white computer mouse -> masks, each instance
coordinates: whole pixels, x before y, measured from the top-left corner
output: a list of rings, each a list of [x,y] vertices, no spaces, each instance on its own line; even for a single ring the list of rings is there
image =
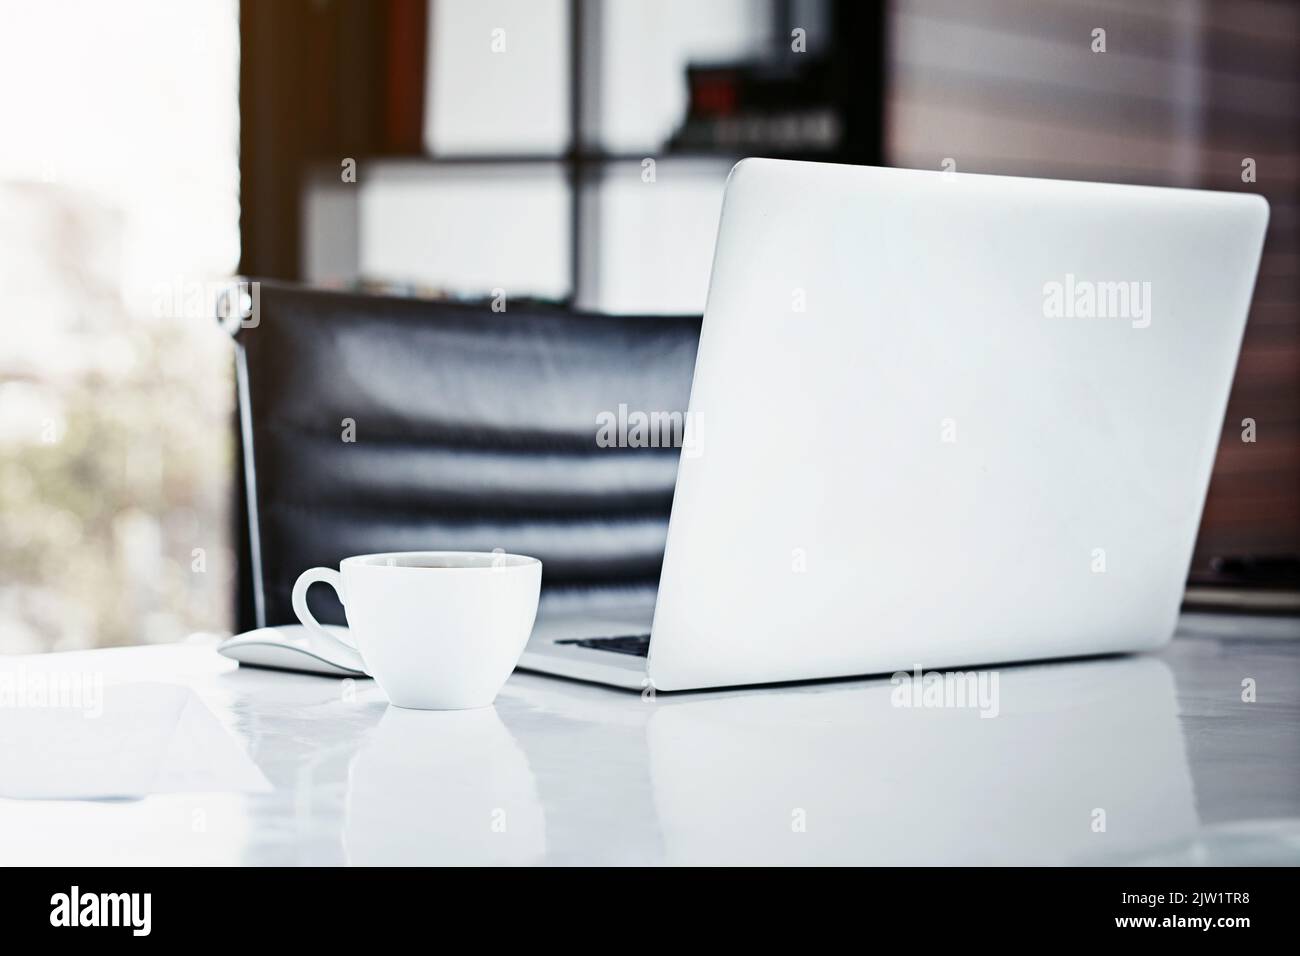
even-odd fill
[[[300,624],[261,628],[233,636],[222,642],[217,649],[219,653],[244,665],[343,677],[368,677],[361,656],[357,651],[336,642],[323,640],[311,634]],[[345,626],[321,625],[328,632],[346,639],[349,631]]]

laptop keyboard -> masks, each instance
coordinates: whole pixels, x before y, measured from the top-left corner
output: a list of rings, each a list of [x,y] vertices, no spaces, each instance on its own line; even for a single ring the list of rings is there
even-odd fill
[[[566,644],[640,657],[648,657],[650,641],[650,634],[645,634],[592,638],[557,640],[556,644]]]

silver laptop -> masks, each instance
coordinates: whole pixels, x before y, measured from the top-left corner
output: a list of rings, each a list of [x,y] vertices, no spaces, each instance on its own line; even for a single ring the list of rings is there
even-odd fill
[[[659,589],[654,604],[585,617],[542,611],[520,667],[625,687],[675,690],[966,666],[1157,648],[1173,634],[1269,219],[1266,201],[1251,195],[750,159],[737,164],[727,183],[689,409],[688,442],[680,461]]]

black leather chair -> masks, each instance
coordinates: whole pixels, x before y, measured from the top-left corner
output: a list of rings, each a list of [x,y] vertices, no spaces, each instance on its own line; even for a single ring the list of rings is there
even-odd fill
[[[489,306],[329,292],[261,282],[256,313],[234,331],[242,467],[240,629],[293,622],[290,594],[297,575],[311,565],[333,565],[349,554],[397,550],[491,550],[496,548],[538,556],[544,563],[543,600],[547,602],[621,602],[652,594],[660,570],[677,463],[678,449],[598,447],[597,415],[619,409],[685,412],[699,333],[699,317],[613,316],[573,312],[555,306],[509,302],[503,313]],[[313,588],[310,601],[320,620],[343,623],[342,609],[327,588]]]

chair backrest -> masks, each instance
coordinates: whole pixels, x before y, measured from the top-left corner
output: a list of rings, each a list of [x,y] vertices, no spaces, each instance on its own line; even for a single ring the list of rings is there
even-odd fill
[[[346,555],[394,550],[505,550],[542,558],[544,600],[610,601],[653,592],[658,580],[679,454],[675,447],[601,447],[598,424],[626,410],[685,414],[699,333],[699,317],[619,316],[579,313],[548,305],[509,302],[504,312],[482,305],[328,292],[260,282],[255,313],[235,331],[243,491],[241,628],[293,622],[290,595],[297,574],[311,565],[335,565]],[[342,610],[326,588],[314,588],[310,604],[322,620],[342,623]]]

